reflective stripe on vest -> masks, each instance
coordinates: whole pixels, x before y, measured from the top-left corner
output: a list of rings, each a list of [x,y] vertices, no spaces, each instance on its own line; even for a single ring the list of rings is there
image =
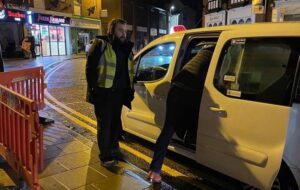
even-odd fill
[[[108,42],[106,48],[104,52],[104,56],[101,56],[99,63],[97,68],[99,73],[98,84],[99,87],[107,88],[111,88],[112,87],[116,71],[116,55],[111,45]],[[130,82],[132,85],[134,75],[134,71],[133,56],[131,55],[129,55],[128,62],[128,67]]]

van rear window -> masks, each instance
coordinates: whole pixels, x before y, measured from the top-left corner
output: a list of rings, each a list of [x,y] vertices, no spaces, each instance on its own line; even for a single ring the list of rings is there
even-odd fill
[[[214,85],[220,92],[229,97],[281,105],[290,105],[292,95],[291,95],[299,54],[300,38],[248,38],[246,39],[233,39],[226,44],[222,52],[214,78]]]

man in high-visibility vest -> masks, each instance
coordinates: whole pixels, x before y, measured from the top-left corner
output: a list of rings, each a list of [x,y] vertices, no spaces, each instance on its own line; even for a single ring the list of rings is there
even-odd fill
[[[133,55],[132,53],[133,43],[126,40],[126,21],[119,19],[113,19],[110,23],[108,29],[108,34],[107,39],[95,39],[88,53],[86,69],[86,75],[88,86],[87,100],[94,105],[96,118],[97,118],[97,137],[100,153],[99,157],[103,166],[111,166],[117,164],[119,160],[124,160],[124,154],[120,151],[119,144],[119,137],[122,130],[121,117],[121,110],[123,105],[124,105],[131,109],[131,102],[133,98],[134,92],[131,86],[134,74],[133,71]]]

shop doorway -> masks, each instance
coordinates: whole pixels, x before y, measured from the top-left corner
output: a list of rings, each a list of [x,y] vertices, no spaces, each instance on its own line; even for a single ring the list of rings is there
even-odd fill
[[[24,37],[23,30],[23,25],[22,23],[10,22],[4,22],[0,21],[0,43],[2,47],[3,58],[12,58],[23,57],[23,53],[21,47],[21,43]]]
[[[32,27],[32,34],[35,38],[36,44],[36,51],[37,55],[47,56],[51,56],[66,55],[66,45],[65,32],[65,28],[60,26],[40,25],[33,24]]]
[[[88,45],[90,40],[89,37],[89,33],[78,33],[78,53],[85,53],[85,47],[87,43]]]
[[[41,54],[41,48],[40,44],[41,44],[40,38],[41,40],[40,35],[40,26],[38,25],[32,25],[31,27],[31,31],[33,38],[34,36],[35,42],[35,51],[37,56],[40,56]]]

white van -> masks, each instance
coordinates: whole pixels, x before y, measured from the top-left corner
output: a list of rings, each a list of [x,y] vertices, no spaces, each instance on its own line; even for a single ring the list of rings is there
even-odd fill
[[[159,135],[164,122],[165,110],[167,93],[172,79],[190,59],[200,51],[203,43],[217,43],[208,69],[201,100],[198,122],[196,139],[180,139],[175,135],[169,149],[193,159],[203,165],[255,187],[263,189],[299,189],[300,183],[300,155],[298,147],[300,143],[300,84],[299,80],[300,58],[300,23],[268,23],[266,24],[256,24],[228,26],[198,29],[176,33],[162,37],[150,43],[135,56],[136,67],[135,98],[132,103],[132,111],[124,108],[122,114],[123,130],[154,143]]]

